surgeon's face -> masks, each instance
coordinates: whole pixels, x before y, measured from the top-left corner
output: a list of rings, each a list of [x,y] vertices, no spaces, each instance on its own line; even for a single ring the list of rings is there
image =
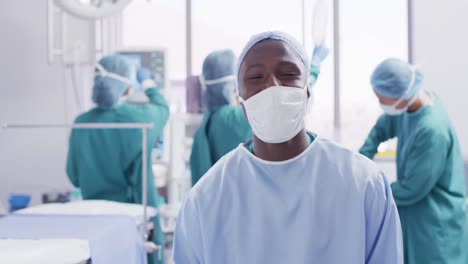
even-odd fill
[[[285,86],[299,88],[304,88],[307,81],[307,73],[301,60],[293,49],[289,45],[282,41],[269,39],[260,42],[252,47],[245,57],[240,67],[239,76],[240,94],[243,99],[246,100],[255,95],[272,86]]]

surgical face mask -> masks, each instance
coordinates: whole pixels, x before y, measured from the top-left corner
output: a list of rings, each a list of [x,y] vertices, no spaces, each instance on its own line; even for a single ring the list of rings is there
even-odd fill
[[[248,121],[252,128],[254,134],[261,140],[267,143],[280,143],[288,141],[299,133],[305,126],[304,121],[307,105],[307,85],[303,89],[295,87],[279,86],[272,86],[246,100],[240,97],[240,101],[244,106],[247,115]]]
[[[100,64],[96,64],[96,66],[95,68],[99,71],[95,72],[95,76],[99,76],[111,78],[117,80],[126,84],[130,86],[131,88],[133,85],[133,84],[132,80],[111,72],[109,72]]]
[[[416,72],[415,68],[411,68],[412,73],[410,82],[406,91],[405,94],[396,101],[396,102],[391,105],[387,105],[380,103],[380,106],[382,109],[386,114],[394,116],[403,114],[403,113],[407,112],[408,108],[414,103],[419,96],[419,93],[415,94],[408,102],[405,106],[399,109],[396,108],[401,104],[401,102],[405,100],[414,84],[416,76]]]
[[[385,105],[381,103],[380,105],[382,109],[386,114],[394,116],[403,114],[403,113],[407,112],[409,107],[419,98],[418,94],[414,96],[413,97],[403,108],[399,109],[396,108],[397,105],[394,104],[390,106],[389,105]]]
[[[202,74],[199,78],[200,78],[200,82],[202,87],[202,89],[206,89],[207,84],[208,85],[211,85],[223,83],[228,82],[235,82],[237,81],[236,76],[232,75],[224,76],[224,77],[212,80],[205,80]]]

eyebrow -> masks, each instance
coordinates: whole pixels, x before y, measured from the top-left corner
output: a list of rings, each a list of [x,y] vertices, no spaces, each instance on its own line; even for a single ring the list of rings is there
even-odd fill
[[[278,63],[279,65],[284,66],[282,65],[289,66],[295,66],[299,68],[300,70],[300,65],[299,65],[296,63],[292,61],[282,61]]]
[[[305,68],[304,70],[302,66],[297,64],[296,62],[290,61],[283,61],[279,62],[279,64],[280,66],[293,67],[297,69],[300,73],[301,74],[305,73],[302,71],[306,71],[306,70]]]
[[[264,65],[262,64],[250,64],[252,65],[248,65],[248,67],[246,68],[246,72],[247,71],[253,68],[264,68]]]

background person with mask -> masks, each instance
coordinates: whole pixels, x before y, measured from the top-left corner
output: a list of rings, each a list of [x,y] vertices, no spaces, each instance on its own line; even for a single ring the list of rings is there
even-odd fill
[[[385,113],[377,121],[360,151],[364,155],[372,159],[376,153],[379,144],[394,137],[398,137],[397,158],[397,181],[391,185],[393,195],[399,211],[403,231],[405,263],[409,264],[420,263],[448,263],[452,264],[465,263],[464,255],[467,248],[463,238],[466,214],[463,163],[459,142],[446,112],[439,97],[435,93],[422,90],[423,75],[412,66],[398,59],[387,59],[377,66],[371,78],[371,83]]]
[[[398,264],[403,263],[400,222],[389,184],[373,162],[363,157],[305,130],[304,119],[310,86],[308,59],[301,45],[289,35],[279,32],[266,32],[252,37],[241,54],[237,69],[241,103],[253,132],[253,139],[230,152],[217,162],[188,194],[178,216],[174,241],[174,259],[177,264],[196,263],[212,264],[217,263],[303,263]]]
[[[129,203],[141,203],[142,178],[141,174],[142,168],[142,132],[138,129],[94,129],[86,130],[72,130],[70,139],[66,172],[73,185],[80,188],[84,199],[98,199]],[[130,85],[130,65],[125,58],[119,55],[110,55],[101,59],[96,67],[93,91],[93,100],[98,106],[75,118],[75,123],[154,123],[154,127],[148,130],[148,151],[151,151],[154,142],[163,129],[168,119],[169,109],[165,100],[155,87],[148,71],[140,71],[141,84],[149,100],[149,104],[130,104],[120,100],[124,95],[129,93]],[[149,184],[148,193],[148,205],[157,207],[159,198],[157,192],[153,185]],[[154,221],[155,225],[154,242],[163,247],[163,236],[159,222],[159,216]],[[163,253],[159,262],[157,252],[149,256],[149,263],[163,263],[164,255]],[[151,168],[150,152],[148,154],[148,183],[153,183],[154,179]]]
[[[202,86],[203,98],[206,103],[207,112],[204,117],[200,126],[195,135],[190,160],[190,164],[192,180],[192,186],[224,155],[235,148],[241,143],[250,139],[252,135],[250,127],[239,105],[233,105],[236,93],[236,78],[234,74],[236,63],[236,58],[232,50],[221,50],[210,53],[205,59],[203,65],[203,71],[200,80]]]

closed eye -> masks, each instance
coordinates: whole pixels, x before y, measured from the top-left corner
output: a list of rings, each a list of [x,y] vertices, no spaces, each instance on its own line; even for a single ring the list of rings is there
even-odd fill
[[[248,77],[248,80],[253,80],[260,79],[263,77],[260,75],[256,75]]]
[[[282,76],[298,76],[301,74],[297,73],[286,73],[282,74]]]
[[[290,72],[292,73],[285,73],[281,74],[281,78],[288,79],[295,79],[299,78],[301,74],[300,73],[296,73]]]

